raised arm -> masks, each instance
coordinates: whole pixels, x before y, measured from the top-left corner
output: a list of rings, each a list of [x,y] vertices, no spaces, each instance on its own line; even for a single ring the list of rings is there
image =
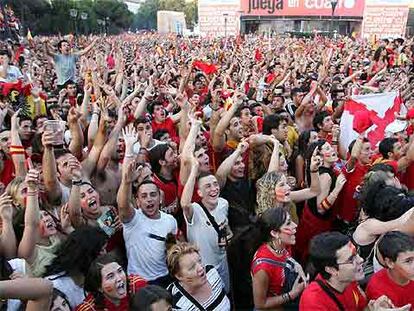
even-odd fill
[[[30,161],[29,170],[26,177],[25,181],[28,185],[27,194],[27,203],[25,211],[24,225],[24,229],[23,236],[18,248],[18,257],[23,258],[30,264],[34,263],[35,257],[36,244],[40,236],[39,235],[39,226],[40,220],[39,199],[38,195],[39,187],[39,172],[33,168]]]
[[[193,212],[192,202],[191,202],[194,190],[196,179],[198,174],[199,164],[197,159],[193,156],[191,160],[191,169],[190,174],[186,183],[185,183],[181,199],[181,206],[183,210],[184,215],[186,218],[188,222],[192,222]]]
[[[122,130],[123,135],[125,143],[125,155],[124,160],[122,166],[122,178],[120,186],[118,192],[117,196],[117,200],[119,212],[119,216],[122,223],[127,223],[131,221],[135,214],[135,209],[131,201],[133,197],[132,190],[132,183],[141,175],[143,168],[142,166],[136,168],[136,162],[134,159],[133,148],[134,144],[138,141],[138,135],[133,126],[129,126]]]
[[[57,176],[57,170],[53,144],[55,141],[55,133],[49,130],[45,130],[43,134],[42,139],[42,143],[44,147],[43,158],[42,163],[44,183],[46,192],[48,196],[48,199],[51,204],[55,205],[59,204],[62,196],[62,192]]]
[[[331,177],[327,174],[323,174],[320,178],[320,185],[321,191],[317,198],[317,209],[320,214],[325,214],[332,206],[335,202],[346,181],[345,175],[341,174],[337,177],[334,189],[330,192],[329,192],[331,185],[332,181]]]
[[[73,227],[76,228],[80,227],[86,224],[85,220],[82,213],[80,195],[80,188],[82,184],[82,171],[80,166],[75,159],[70,159],[68,162],[68,166],[73,166],[72,170],[73,174],[72,186],[70,192],[68,204],[68,210],[70,221]]]
[[[135,119],[136,119],[141,116],[142,116],[146,109],[149,102],[152,98],[154,94],[154,90],[152,86],[150,85],[145,89],[144,94],[144,96],[143,96],[138,104],[134,113],[134,115]]]
[[[74,156],[80,160],[82,160],[83,154],[84,137],[80,123],[81,113],[74,107],[70,108],[67,118],[69,128],[71,135],[71,141],[69,145],[69,150]]]
[[[233,104],[228,111],[226,111],[218,123],[214,131],[213,137],[212,144],[214,151],[218,152],[222,151],[225,145],[226,141],[225,136],[225,132],[229,125],[231,120],[236,112],[238,108],[240,103],[239,104],[240,99],[236,97],[233,103]]]
[[[191,123],[190,130],[184,145],[180,159],[180,181],[183,186],[187,181],[187,179],[190,173],[190,167],[189,167],[195,148],[195,144],[196,138],[200,130],[201,125],[201,121],[192,116],[190,119]]]
[[[278,171],[279,170],[280,156],[279,157],[280,149],[280,143],[272,134],[271,139],[272,141],[274,146],[273,149],[271,156],[270,162],[269,163],[268,172]]]
[[[45,54],[50,56],[53,57],[57,56],[57,53],[53,52],[50,48],[48,41],[48,40],[49,39],[45,38],[43,40],[43,47]]]
[[[15,234],[13,226],[13,213],[12,198],[7,193],[3,193],[0,197],[0,215],[2,222],[2,231],[0,237],[0,249],[1,253],[5,258],[10,259],[15,258],[17,253],[17,243]]]
[[[20,109],[13,114],[11,121],[11,155],[14,167],[15,167],[15,172],[16,176],[24,177],[26,174],[25,159],[25,155],[24,148],[21,141],[19,134],[19,121],[18,114],[20,113]]]
[[[239,156],[243,155],[247,150],[248,150],[249,146],[247,142],[240,142],[237,147],[230,156],[225,159],[218,168],[216,173],[215,175],[219,183],[221,190],[225,185],[228,177],[230,173],[232,168],[238,160]]]
[[[98,171],[103,171],[106,167],[108,163],[116,149],[116,145],[123,126],[124,126],[125,122],[125,117],[124,113],[123,106],[122,106],[118,108],[118,118],[117,122],[112,131],[107,142],[104,147],[99,158],[97,168]]]
[[[85,176],[89,179],[96,168],[100,155],[104,147],[106,139],[106,129],[107,131],[106,121],[103,116],[100,118],[98,130],[93,144],[88,155],[84,161],[82,162],[82,166]],[[100,117],[94,113],[92,117],[97,119]],[[98,122],[98,120],[95,121]]]
[[[304,201],[317,196],[320,194],[321,190],[318,170],[321,163],[321,157],[317,154],[318,150],[315,147],[311,160],[310,168],[311,178],[311,183],[310,188],[303,189],[301,190],[293,191],[289,194],[293,202],[299,202]]]
[[[86,54],[95,46],[99,39],[100,38],[96,37],[89,46],[88,46],[84,49],[80,51],[73,53],[76,55],[81,56]]]

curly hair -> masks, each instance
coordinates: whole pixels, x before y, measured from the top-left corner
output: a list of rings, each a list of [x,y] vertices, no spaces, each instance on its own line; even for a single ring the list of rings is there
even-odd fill
[[[275,171],[269,172],[265,174],[258,180],[256,184],[257,190],[257,194],[256,198],[257,203],[256,214],[260,214],[269,208],[275,207],[276,203],[275,192],[275,188],[276,184],[280,181],[283,175],[284,174]]]
[[[63,273],[63,276],[80,274],[86,277],[90,265],[101,252],[107,241],[107,235],[100,229],[95,227],[85,226],[77,229],[71,233],[57,251],[56,257],[51,264],[46,267],[46,271],[43,276],[49,276],[61,273]]]

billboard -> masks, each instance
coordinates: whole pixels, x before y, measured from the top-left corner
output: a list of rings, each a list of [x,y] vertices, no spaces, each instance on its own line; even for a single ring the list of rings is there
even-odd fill
[[[157,29],[158,33],[163,34],[171,33],[182,34],[186,28],[185,16],[183,12],[169,11],[157,11]]]
[[[242,15],[247,16],[331,16],[332,12],[331,0],[241,0],[241,10],[243,11]],[[366,0],[338,0],[338,1],[335,11],[335,16],[343,16],[362,17]]]
[[[239,0],[198,0],[198,6],[199,28],[202,35],[220,36],[231,35],[237,35],[240,27],[239,22],[239,7],[240,3]]]
[[[362,35],[365,38],[371,38],[375,36],[377,38],[393,38],[400,37],[405,35],[409,9],[409,5],[408,1],[392,1],[388,3],[379,1],[369,1],[366,5],[363,18]]]

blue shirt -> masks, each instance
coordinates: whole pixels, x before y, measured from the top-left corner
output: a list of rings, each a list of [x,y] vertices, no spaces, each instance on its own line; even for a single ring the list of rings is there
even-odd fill
[[[67,81],[71,80],[75,82],[76,80],[76,62],[78,58],[78,56],[73,54],[66,55],[62,54],[57,54],[54,58],[56,70],[57,78],[58,79],[57,83],[58,85],[62,85],[66,83]]]

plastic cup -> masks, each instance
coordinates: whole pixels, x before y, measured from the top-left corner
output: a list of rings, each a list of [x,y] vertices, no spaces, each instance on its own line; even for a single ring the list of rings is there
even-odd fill
[[[55,141],[54,145],[63,145],[64,141],[64,135],[66,123],[65,121],[55,120],[48,120],[44,122],[44,130],[47,131],[51,131],[55,133]]]

